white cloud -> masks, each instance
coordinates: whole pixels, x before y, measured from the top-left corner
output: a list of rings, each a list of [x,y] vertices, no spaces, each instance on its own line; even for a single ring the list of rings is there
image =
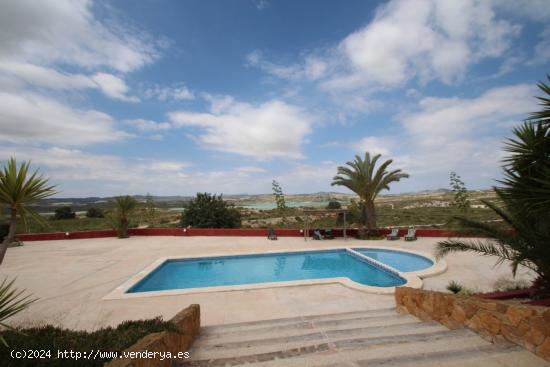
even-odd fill
[[[61,72],[51,68],[41,66],[23,62],[5,61],[0,61],[0,74],[13,78],[18,78],[30,86],[55,90],[70,90],[99,89],[108,97],[129,102],[138,102],[139,100],[136,96],[127,96],[128,88],[124,80],[111,74],[105,73],[97,73],[91,77],[83,74],[73,74]]]
[[[197,192],[233,193],[246,192],[261,193],[271,189],[271,177],[258,176],[264,171],[257,167],[243,167],[214,171],[192,171],[193,166],[192,162],[145,158],[128,158],[106,154],[92,154],[82,150],[54,147],[46,149],[33,147],[12,147],[0,146],[1,161],[15,155],[18,160],[32,160],[32,168],[39,168],[41,173],[50,179],[50,183],[58,185],[59,196],[106,196],[126,194],[143,194],[149,192],[155,195],[193,195]]]
[[[8,0],[2,2],[2,10],[0,16],[0,59],[24,61],[40,64],[63,63],[88,68],[107,67],[122,72],[132,71],[150,63],[159,56],[156,48],[135,30],[124,26],[118,21],[116,26],[109,27],[95,19],[91,10],[93,1],[85,0],[64,0],[41,2],[38,7],[34,0]]]
[[[39,87],[43,87],[58,90],[66,90],[92,88],[97,87],[96,83],[87,76],[82,74],[70,74],[57,71],[53,69],[24,62],[0,61],[0,71],[7,75],[21,79],[26,83]]]
[[[111,74],[105,73],[97,73],[91,78],[97,84],[104,94],[112,98],[129,102],[139,102],[139,98],[132,96],[127,96],[128,88],[125,82],[121,79]]]
[[[394,157],[396,165],[405,168],[415,180],[410,183],[414,187],[446,187],[448,183],[448,173],[456,170],[471,182],[478,182],[484,186],[494,184],[494,179],[499,177],[501,161],[503,156],[502,145],[504,138],[509,132],[511,120],[517,125],[529,112],[534,110],[536,102],[532,96],[536,92],[532,86],[523,84],[490,89],[476,98],[444,98],[426,97],[421,99],[418,104],[419,110],[399,115],[398,120],[403,128],[402,133],[395,137],[401,143],[395,145]],[[402,186],[407,188],[408,182]]]
[[[236,102],[230,98],[220,98],[218,103],[215,98],[210,113],[201,113],[186,111],[178,111],[169,113],[169,118],[176,125],[180,126],[199,127],[203,132],[196,139],[207,148],[253,157],[257,159],[268,159],[277,157],[295,159],[302,158],[302,146],[308,133],[312,122],[311,117],[307,115],[299,108],[277,100],[273,100],[257,106],[245,103]]]
[[[489,3],[475,0],[453,1],[394,0],[378,8],[375,18],[364,28],[351,34],[340,43],[339,48],[349,63],[348,70],[326,82],[323,86],[328,89],[339,88],[354,88],[367,84],[390,86],[399,85],[412,78],[419,78],[421,82],[437,78],[448,84],[462,76],[468,66],[484,58],[501,56],[510,46],[510,42],[519,32],[519,26],[497,19]]]
[[[49,98],[31,93],[23,93],[17,94],[6,92],[0,92],[0,140],[18,143],[46,143],[62,145],[80,145],[118,141],[130,136],[126,133],[116,129],[113,118],[107,114],[94,110],[84,110],[74,109]]]
[[[514,118],[518,121],[526,117],[526,114],[536,108],[536,102],[533,97],[535,90],[531,85],[521,84],[512,86],[494,88],[487,91],[477,98],[468,99],[427,97],[420,100],[419,105],[420,111],[402,114],[399,118],[407,132],[417,140],[420,144],[428,146],[440,146],[457,139],[479,136],[490,132],[501,123]]]
[[[313,55],[309,55],[302,60],[301,62],[288,65],[280,64],[265,60],[264,56],[259,50],[255,50],[246,56],[247,65],[257,67],[269,74],[282,79],[291,80],[317,80],[326,75],[330,67],[328,61],[323,58]]]
[[[150,120],[142,119],[132,119],[123,121],[128,125],[129,125],[141,131],[154,131],[167,130],[173,127],[169,122],[158,122]]]
[[[179,85],[170,87],[164,86],[155,85],[155,86],[146,90],[144,94],[148,98],[154,97],[161,101],[173,100],[177,101],[190,100],[196,99],[194,93],[188,88],[184,85]]]
[[[380,154],[386,158],[391,154],[391,150],[395,143],[391,138],[387,137],[383,137],[369,136],[361,139],[355,143],[355,148],[359,153],[363,154],[368,151],[371,155]]]

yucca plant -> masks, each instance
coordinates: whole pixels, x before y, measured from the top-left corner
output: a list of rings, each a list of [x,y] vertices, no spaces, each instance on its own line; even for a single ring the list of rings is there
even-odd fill
[[[28,205],[38,200],[46,198],[56,193],[55,186],[48,185],[48,179],[38,174],[38,169],[31,174],[29,172],[30,162],[23,162],[18,168],[16,159],[12,157],[0,172],[0,203],[9,210],[9,232],[0,246],[0,265],[2,262],[9,244],[13,242],[16,234],[17,218],[21,219],[26,228],[29,219],[34,220],[43,226],[47,226],[46,221]]]
[[[377,221],[374,201],[380,192],[385,190],[389,190],[389,183],[400,181],[403,178],[409,178],[408,174],[399,169],[391,171],[386,170],[393,160],[387,160],[376,169],[376,164],[382,155],[376,155],[371,158],[370,153],[366,151],[364,159],[356,155],[354,161],[347,162],[345,166],[339,166],[337,169],[337,174],[333,179],[332,186],[338,185],[346,187],[357,194],[360,199],[359,206],[363,213],[362,217],[366,217],[366,222],[369,232],[373,230],[377,225]]]
[[[137,205],[137,201],[132,197],[128,195],[124,196],[119,196],[114,198],[114,211],[109,217],[114,228],[117,232],[117,236],[120,238],[128,238],[129,217],[134,210],[136,209]]]
[[[25,309],[31,304],[37,300],[36,298],[31,298],[31,295],[24,295],[25,290],[18,290],[13,287],[14,279],[8,282],[5,278],[0,285],[0,326],[8,329],[15,330],[10,326],[3,322],[10,317],[15,315]],[[0,340],[7,348],[8,346],[6,341],[0,333]]]

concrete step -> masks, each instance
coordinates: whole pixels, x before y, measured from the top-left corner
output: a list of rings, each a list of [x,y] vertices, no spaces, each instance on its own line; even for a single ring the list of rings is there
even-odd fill
[[[326,366],[359,361],[403,356],[420,355],[424,353],[447,351],[451,353],[461,349],[479,347],[480,337],[462,329],[448,332],[445,336],[425,335],[417,337],[397,338],[392,342],[386,339],[377,344],[371,340],[370,344],[352,349],[347,348],[339,349],[328,343],[314,344],[298,348],[280,349],[272,352],[256,353],[223,358],[205,358],[201,359],[191,350],[191,360],[175,362],[177,366],[199,367],[212,366],[233,366],[247,364],[270,367],[289,366]],[[485,346],[489,344],[481,339]]]
[[[409,343],[414,341],[419,342],[429,340],[438,340],[444,338],[449,338],[465,336],[472,336],[465,330],[450,331],[437,329],[432,325],[418,325],[414,328],[410,327],[403,330],[394,330],[383,335],[377,336],[366,335],[349,338],[344,337],[333,340],[320,333],[315,333],[290,339],[273,339],[250,342],[246,344],[234,344],[215,346],[204,348],[198,345],[190,351],[193,360],[221,360],[256,355],[285,355],[289,354],[293,356],[331,350],[346,350],[372,348],[376,347]]]
[[[408,319],[406,323],[398,323],[381,326],[374,326],[340,329],[325,329],[297,330],[301,332],[290,335],[271,335],[258,338],[251,336],[239,339],[221,339],[205,340],[196,345],[200,352],[208,353],[212,353],[223,349],[228,352],[232,349],[244,349],[269,347],[273,346],[279,348],[284,345],[288,346],[294,343],[311,342],[316,342],[337,341],[358,338],[362,338],[385,337],[399,335],[408,335],[424,332],[447,331],[444,327],[437,323],[433,322],[410,322]]]
[[[409,315],[398,315],[393,308],[368,311],[349,312],[341,314],[317,315],[205,327],[190,352],[191,360],[172,360],[172,366],[204,367],[249,365],[255,367],[396,367],[472,367],[476,366],[491,367],[517,367],[521,366],[550,367],[548,363],[520,347],[510,344],[491,344],[469,329],[450,330],[435,322],[423,322]]]
[[[285,321],[268,325],[238,327],[226,329],[219,329],[212,327],[205,329],[201,329],[201,336],[196,340],[200,341],[207,340],[212,341],[218,339],[238,341],[236,340],[257,339],[266,337],[281,336],[287,336],[299,334],[309,330],[318,329],[343,329],[353,327],[372,327],[404,323],[409,323],[418,322],[418,319],[409,315],[401,315],[394,313],[340,319],[332,318],[327,320],[323,319],[300,321],[289,323]]]
[[[385,308],[361,311],[355,311],[340,313],[316,315],[310,315],[293,317],[244,322],[208,326],[202,327],[201,332],[206,332],[215,331],[215,333],[220,333],[233,330],[242,330],[266,327],[276,325],[292,324],[301,322],[334,320],[351,319],[365,317],[387,315],[395,315],[396,311],[394,307],[390,308]]]

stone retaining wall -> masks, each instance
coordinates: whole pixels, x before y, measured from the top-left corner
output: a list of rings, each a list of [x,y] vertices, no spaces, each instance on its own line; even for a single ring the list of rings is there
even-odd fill
[[[403,287],[397,287],[395,293],[396,305],[398,312],[411,314],[423,320],[435,320],[451,329],[466,327],[475,331],[490,342],[508,341],[523,347],[550,362],[550,308],[512,303],[511,301],[487,300],[471,296],[462,296],[439,292]]]
[[[184,352],[189,350],[194,340],[198,335],[200,331],[200,306],[197,304],[193,304],[184,309],[174,316],[170,321],[176,325],[178,332],[164,332],[152,333],[142,338],[132,346],[125,350],[125,352],[170,352],[174,355],[180,352]],[[103,366],[108,367],[167,367],[171,366],[171,359],[160,360],[159,358],[127,358],[125,359],[116,359],[109,362]]]

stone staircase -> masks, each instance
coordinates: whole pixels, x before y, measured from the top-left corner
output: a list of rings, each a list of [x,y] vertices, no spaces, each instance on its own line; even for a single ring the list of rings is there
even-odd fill
[[[510,344],[491,344],[468,329],[450,330],[435,322],[424,322],[412,316],[397,314],[394,308],[258,321],[204,327],[190,352],[190,360],[171,361],[173,366],[237,366],[241,365],[274,367],[283,366],[356,367],[397,366],[550,366],[550,364],[518,346]]]

